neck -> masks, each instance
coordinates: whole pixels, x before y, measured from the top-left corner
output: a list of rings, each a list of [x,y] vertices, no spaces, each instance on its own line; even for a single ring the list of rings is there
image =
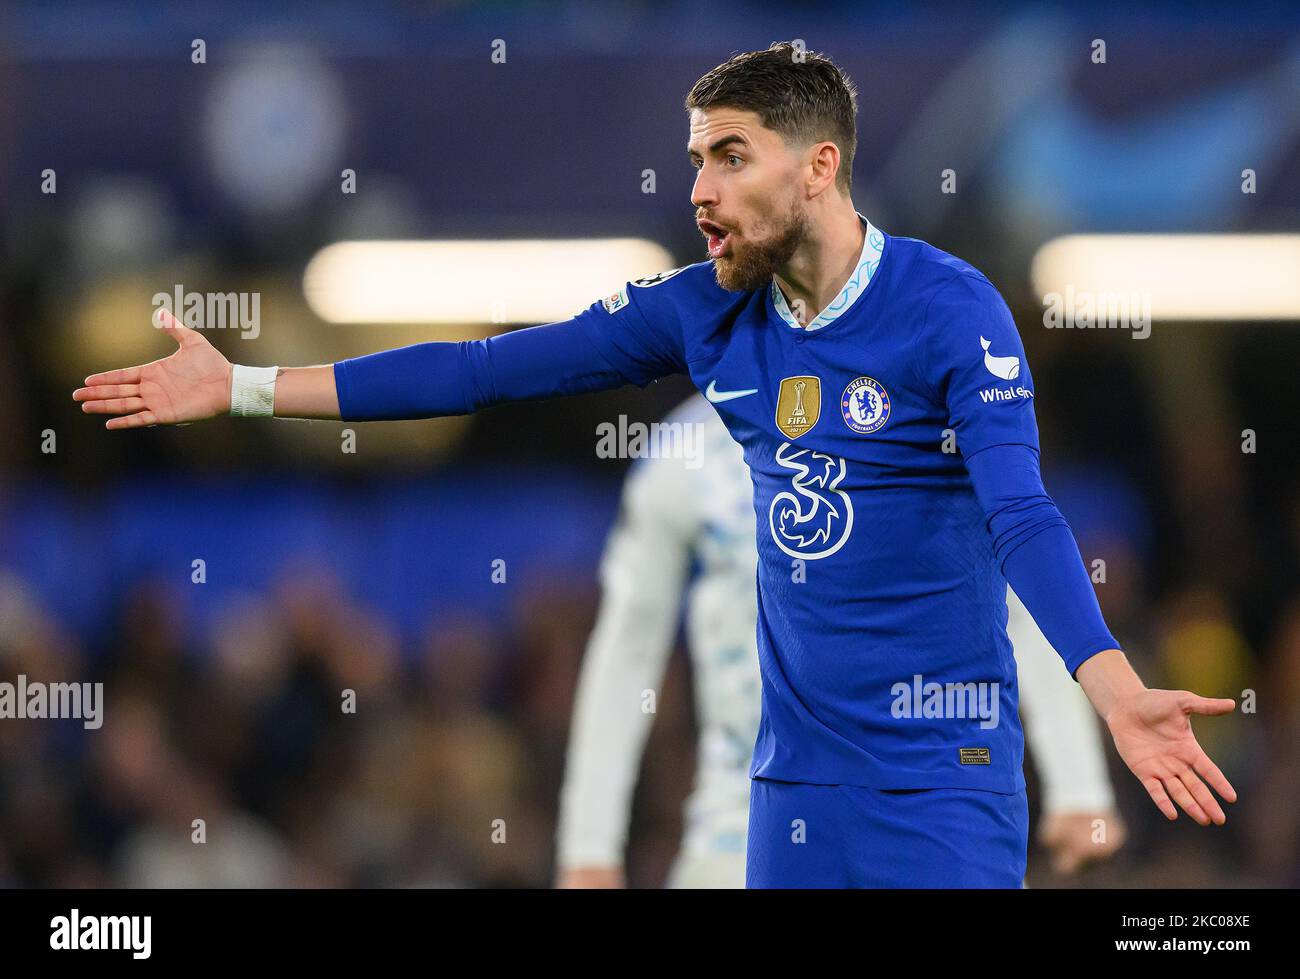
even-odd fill
[[[851,199],[842,197],[819,221],[815,215],[810,233],[789,261],[776,272],[774,279],[784,294],[793,313],[802,324],[808,324],[839,294],[854,272],[864,245],[865,230]]]

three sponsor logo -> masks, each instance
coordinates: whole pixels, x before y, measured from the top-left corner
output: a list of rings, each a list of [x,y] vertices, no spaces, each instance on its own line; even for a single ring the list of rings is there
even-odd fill
[[[833,555],[846,543],[853,525],[852,497],[839,487],[848,470],[845,458],[810,449],[794,450],[790,444],[814,429],[821,419],[822,398],[821,379],[814,375],[794,375],[780,380],[775,401],[774,425],[787,440],[775,450],[775,463],[790,471],[790,489],[775,493],[769,508],[769,523],[772,539],[783,552],[795,558],[817,559]],[[839,405],[844,425],[857,435],[874,435],[889,423],[894,405],[887,389],[879,380],[863,374],[850,381],[840,396]],[[988,337],[979,337],[984,369],[1000,381],[1014,381],[1021,377],[1022,363],[1018,355],[998,355]],[[1033,398],[1033,391],[1023,386],[992,386],[977,393],[984,403]],[[704,393],[709,401],[720,404],[758,394],[758,388],[719,390],[717,379],[712,379]],[[980,764],[975,760],[965,760],[963,764]]]

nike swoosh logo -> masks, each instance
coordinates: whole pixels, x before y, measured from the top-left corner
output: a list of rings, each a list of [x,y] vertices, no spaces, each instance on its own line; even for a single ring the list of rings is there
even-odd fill
[[[716,380],[711,380],[705,392],[706,399],[716,404],[755,394],[758,392],[758,389],[753,389],[730,391],[718,391],[716,388]]]

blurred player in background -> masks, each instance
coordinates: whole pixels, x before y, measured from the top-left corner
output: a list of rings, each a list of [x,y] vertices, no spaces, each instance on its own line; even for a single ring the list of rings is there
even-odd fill
[[[697,394],[667,417],[668,426],[696,426],[692,459],[658,456],[637,461],[626,480],[619,520],[609,538],[601,570],[603,602],[582,667],[561,801],[557,863],[560,887],[626,887],[624,855],[640,756],[655,714],[646,698],[656,696],[674,644],[683,594],[687,600],[686,637],[691,660],[699,738],[694,789],[687,803],[681,847],[668,881],[671,887],[743,887],[750,786],[749,768],[759,723],[761,686],[758,662],[755,527],[751,478],[741,452],[707,400]],[[1085,697],[1060,666],[1060,660],[1013,591],[1008,588],[1009,630],[1019,670],[1027,738],[1037,759],[1043,794],[1041,838],[1059,872],[1071,873],[1087,861],[1109,857],[1123,840],[1095,717]]]

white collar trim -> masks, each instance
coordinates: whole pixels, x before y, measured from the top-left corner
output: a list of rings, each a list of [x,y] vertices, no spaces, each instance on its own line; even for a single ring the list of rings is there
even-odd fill
[[[884,246],[884,235],[859,213],[858,215],[865,227],[864,244],[856,269],[837,297],[833,300],[805,327],[794,317],[785,297],[774,278],[770,285],[772,302],[777,313],[791,328],[807,332],[812,332],[827,326],[847,310],[859,296],[865,292],[878,269]]]

